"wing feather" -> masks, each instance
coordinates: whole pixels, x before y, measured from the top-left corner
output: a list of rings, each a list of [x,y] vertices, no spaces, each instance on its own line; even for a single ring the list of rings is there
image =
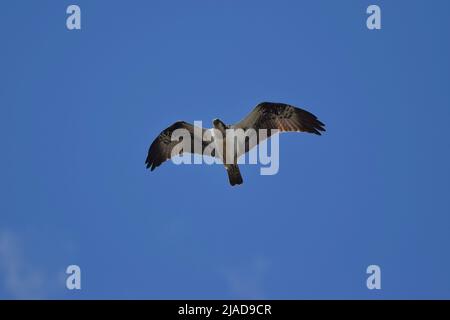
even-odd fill
[[[194,126],[192,124],[182,121],[178,121],[173,124],[161,132],[158,136],[152,143],[149,149],[147,157],[145,163],[147,168],[150,168],[152,172],[156,168],[164,162],[171,158],[172,150],[180,141],[172,141],[171,138],[174,131],[178,129],[186,129],[190,133],[191,139],[191,150],[193,154],[195,152],[194,143],[195,140],[200,141],[202,148],[201,153],[205,149],[209,142],[203,141],[202,137],[207,129],[201,128],[200,127],[202,136],[196,136],[197,130],[194,130]]]
[[[237,129],[244,129],[242,130],[254,129],[257,133],[259,129],[267,129],[267,138],[271,136],[277,130],[281,132],[305,132],[319,135],[325,131],[325,125],[313,114],[305,110],[286,104],[280,103],[265,102],[258,104],[243,120],[230,127]],[[247,152],[256,145],[250,145],[250,140],[245,140],[245,152]],[[257,136],[256,144],[260,144],[259,136]]]

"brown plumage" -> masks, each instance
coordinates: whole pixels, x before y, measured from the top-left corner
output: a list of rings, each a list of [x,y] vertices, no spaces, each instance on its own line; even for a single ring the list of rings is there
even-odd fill
[[[237,129],[244,129],[242,130],[253,129],[258,130],[263,129],[267,129],[267,138],[271,136],[277,129],[281,132],[306,132],[321,135],[321,132],[326,131],[322,122],[318,120],[316,116],[305,110],[283,103],[278,103],[265,102],[258,104],[243,120],[230,127]],[[245,152],[247,152],[256,145],[249,145],[249,138],[246,142]],[[258,135],[257,138],[257,145],[261,142]]]
[[[204,149],[209,143],[201,140],[206,129],[200,128],[201,130],[202,136],[200,137],[194,135],[195,130],[193,125],[183,121],[178,121],[173,124],[161,132],[151,145],[149,149],[147,158],[146,159],[146,167],[151,169],[152,172],[153,170],[167,160],[171,158],[171,154],[173,147],[179,143],[179,141],[171,141],[171,137],[174,131],[178,129],[184,129],[188,130],[191,136],[191,150],[194,151],[194,143],[195,139],[201,142],[202,147],[201,154],[203,154]]]
[[[243,120],[233,125],[225,125],[221,120],[217,119],[213,120],[214,129],[218,130],[224,135],[226,129],[241,129],[245,130],[252,129],[256,132],[261,129],[267,129],[267,138],[278,131],[283,132],[305,132],[319,135],[325,131],[325,125],[313,114],[305,110],[283,103],[278,103],[264,102],[257,105]],[[200,141],[202,147],[201,154],[212,141],[203,141],[202,137],[205,132],[210,129],[198,128],[201,130],[194,130],[194,126],[183,121],[178,121],[166,129],[161,132],[151,145],[145,162],[147,167],[152,171],[162,163],[170,158],[173,147],[179,143],[179,141],[171,141],[172,133],[177,129],[186,129],[191,136],[192,150],[194,152],[194,140]],[[235,163],[229,164],[225,164],[229,177],[231,185],[242,184],[243,181],[237,163],[237,159],[262,141],[257,133],[256,139],[245,139],[245,144],[238,151],[236,155]],[[213,154],[213,156],[221,157],[224,155]],[[224,141],[217,142],[225,145]],[[201,132],[202,136],[198,136]]]

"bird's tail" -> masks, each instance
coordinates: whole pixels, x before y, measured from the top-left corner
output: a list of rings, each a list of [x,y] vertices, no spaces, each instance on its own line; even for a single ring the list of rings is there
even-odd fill
[[[226,167],[229,179],[231,186],[243,184],[243,181],[238,165],[227,165]]]

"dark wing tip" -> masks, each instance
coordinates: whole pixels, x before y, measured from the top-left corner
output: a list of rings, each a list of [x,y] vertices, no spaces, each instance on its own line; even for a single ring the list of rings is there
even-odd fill
[[[157,160],[158,160],[158,156],[160,151],[158,147],[159,143],[159,137],[157,137],[151,145],[149,149],[147,157],[145,163],[146,164],[146,168],[149,169],[149,167],[152,172],[156,166]]]
[[[152,165],[151,155],[149,151],[149,153],[147,157],[145,162],[146,168],[147,169],[149,169]]]
[[[152,171],[159,166],[171,157],[167,155],[171,152],[166,149],[171,147],[167,144],[161,136],[167,135],[171,135],[176,129],[185,128],[190,129],[191,125],[185,121],[179,120],[174,123],[167,128],[162,131],[158,136],[152,143],[149,149],[147,157],[145,162],[146,168]]]
[[[164,160],[159,158],[162,158],[156,153],[160,151],[155,150],[151,150],[149,153],[145,163],[146,165],[146,169],[150,169],[150,171],[154,171],[155,169],[156,168],[161,165]]]
[[[150,171],[154,171],[157,166],[158,168],[159,164],[157,164],[155,160],[151,160],[149,154],[149,157],[147,159],[145,163],[146,165],[146,169],[150,169]]]
[[[321,135],[321,132],[325,132],[326,131],[325,126],[326,125],[319,120],[318,120],[316,116],[313,114],[307,111],[302,109],[296,108],[297,122],[298,120],[301,124],[302,128],[304,131],[318,135]]]
[[[326,129],[324,127],[325,125],[319,121],[318,120],[314,127],[314,133],[318,135],[322,135],[321,132],[326,132]]]

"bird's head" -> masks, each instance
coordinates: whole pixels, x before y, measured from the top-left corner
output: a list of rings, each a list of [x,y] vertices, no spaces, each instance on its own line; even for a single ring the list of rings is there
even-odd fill
[[[221,131],[225,131],[226,130],[226,126],[221,120],[216,118],[217,119],[213,119],[213,124],[214,128],[215,128]]]

